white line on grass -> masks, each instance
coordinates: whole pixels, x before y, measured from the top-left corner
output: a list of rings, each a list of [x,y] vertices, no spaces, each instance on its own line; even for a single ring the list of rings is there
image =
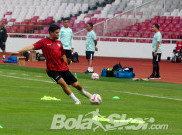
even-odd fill
[[[30,76],[27,74],[20,74],[24,76]]]
[[[12,85],[14,86],[6,85],[0,85],[0,87],[6,87],[19,88],[35,88],[39,89],[42,88],[46,89],[50,89],[50,87],[44,87],[30,86],[21,86],[23,85],[19,86],[16,86]],[[51,86],[51,89],[61,89],[59,88],[55,88],[57,87],[53,88]]]
[[[44,76],[34,76],[40,78]]]
[[[0,75],[1,76],[8,77],[9,78],[13,78],[27,80],[35,81],[44,82],[50,83],[54,83],[56,82],[42,80],[37,79],[25,78],[13,76],[4,75]]]
[[[143,94],[130,92],[124,91],[114,91],[117,92],[125,93],[129,94],[142,96],[154,98],[167,99],[171,100],[182,101],[182,99],[179,99],[167,97],[162,97],[158,96],[150,95]]]
[[[167,97],[163,97],[151,95],[144,94],[136,93],[125,91],[114,91],[112,92],[124,93],[134,95],[142,96],[154,98],[165,99],[177,101],[182,101],[182,99],[173,98]],[[4,75],[0,75],[1,76],[12,78],[14,78],[26,80],[36,81],[50,83],[54,83],[56,82],[42,80],[27,78],[25,78],[13,76]],[[107,89],[106,91],[108,91]]]
[[[9,74],[14,75],[18,73],[6,73]]]

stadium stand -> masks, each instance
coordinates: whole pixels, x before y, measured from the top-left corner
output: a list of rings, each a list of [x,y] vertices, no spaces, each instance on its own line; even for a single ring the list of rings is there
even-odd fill
[[[36,34],[28,36],[31,38],[41,38],[45,36],[35,35],[38,34],[48,34],[48,24],[55,23],[62,26],[62,19],[69,17],[71,18],[70,25],[74,33],[79,32],[75,34],[81,36],[86,36],[86,31],[81,29],[83,29],[86,27],[86,23],[91,22],[95,24],[95,30],[98,36],[104,36],[106,37],[99,40],[106,41],[117,41],[116,38],[107,38],[110,37],[128,37],[119,39],[120,42],[134,42],[135,40],[131,38],[144,38],[136,41],[139,42],[149,43],[152,41],[145,38],[153,38],[153,33],[151,33],[151,26],[155,23],[160,23],[160,30],[163,34],[163,39],[178,39],[182,32],[182,0],[166,0],[165,7],[165,11],[160,7],[164,7],[163,6],[162,0],[153,0],[151,3],[151,0],[12,0],[0,0],[0,20],[6,24],[6,28],[9,33],[31,33]],[[165,40],[164,43],[169,43],[169,41]]]
[[[74,32],[83,29],[88,21],[95,23],[93,24],[103,21],[116,15],[132,8],[135,6],[142,4],[145,0],[108,0],[55,0],[57,1],[49,0],[0,0],[0,11],[1,13],[0,18],[7,26],[8,32],[15,33],[32,33],[32,32],[44,34],[46,33],[46,28],[44,29],[40,26],[47,25],[51,23],[58,23],[62,26],[62,19],[67,17],[71,17],[71,27],[73,28]],[[37,29],[39,31],[32,31]]]

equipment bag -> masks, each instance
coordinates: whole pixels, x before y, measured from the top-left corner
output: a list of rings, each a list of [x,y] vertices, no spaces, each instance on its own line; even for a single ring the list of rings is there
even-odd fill
[[[101,73],[101,76],[104,77],[114,77],[113,74],[112,68],[104,68]]]
[[[120,63],[115,65],[114,65],[112,70],[113,74],[114,77],[116,75],[116,71],[121,68],[122,68],[122,67]]]
[[[124,67],[126,68],[121,68],[116,71],[115,77],[118,78],[130,78],[131,79],[135,77],[135,73],[133,72],[133,68],[131,67]]]
[[[79,56],[77,52],[75,52],[74,54],[73,52],[72,58],[72,62],[77,63],[79,62],[79,57],[78,59]]]

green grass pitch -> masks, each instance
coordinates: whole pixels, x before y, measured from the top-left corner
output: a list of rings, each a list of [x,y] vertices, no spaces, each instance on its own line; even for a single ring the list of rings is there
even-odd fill
[[[4,128],[0,128],[0,135],[74,135],[111,135],[125,134],[146,135],[182,135],[182,84],[177,84],[147,81],[149,82],[141,81],[134,81],[127,79],[105,78],[102,77],[98,80],[91,80],[90,75],[86,74],[77,73],[78,81],[83,85],[85,89],[92,93],[97,93],[101,95],[102,99],[102,105],[91,105],[88,99],[80,94],[77,90],[71,87],[75,95],[79,98],[82,103],[81,105],[75,105],[71,99],[64,93],[60,86],[55,84],[47,75],[44,69],[40,69],[24,67],[20,67],[11,65],[0,65],[0,125]],[[168,130],[152,130],[148,128],[145,130],[129,130],[125,129],[121,130],[114,130],[105,132],[100,128],[94,132],[93,129],[83,130],[76,129],[68,130],[64,128],[56,130],[50,129],[54,114],[61,114],[66,115],[67,118],[78,118],[78,115],[82,114],[84,115],[99,108],[100,114],[106,116],[106,117],[112,114],[127,114],[127,118],[155,118],[155,122],[148,125],[149,128],[153,124],[168,124]],[[39,99],[45,95],[63,99],[61,101],[43,101]],[[114,96],[119,96],[121,100],[115,100],[111,98]],[[104,125],[108,122],[100,122]]]

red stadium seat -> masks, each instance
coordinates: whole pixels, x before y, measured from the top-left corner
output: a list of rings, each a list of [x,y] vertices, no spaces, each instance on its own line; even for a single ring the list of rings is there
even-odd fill
[[[131,30],[131,26],[127,26],[125,29],[125,30],[130,31]]]
[[[164,20],[164,21],[168,18],[166,16],[162,16],[160,19],[160,20]]]
[[[164,32],[170,32],[170,27],[169,29],[168,27],[164,29]]]
[[[151,20],[147,19],[145,21],[146,25],[147,24],[151,23]]]
[[[171,20],[172,21],[174,17],[173,16],[169,16],[168,19],[169,20]]]
[[[138,27],[137,26],[133,26],[131,29],[131,31],[138,31]]]
[[[82,28],[86,28],[86,24],[85,23],[81,23],[79,27]]]
[[[106,33],[105,36],[111,36],[111,33]]]
[[[97,11],[96,9],[95,14],[101,14],[101,11]]]
[[[162,33],[164,31],[165,27],[160,27],[159,29]]]
[[[116,14],[121,14],[123,12],[121,11],[117,11]]]
[[[113,32],[112,36],[114,37],[118,37],[118,36],[120,32],[116,32],[118,31],[114,32]]]
[[[13,26],[6,26],[6,29],[8,33],[9,33],[12,27]]]
[[[150,33],[143,33],[143,36],[141,37],[146,38],[150,38]]]
[[[26,25],[30,22],[21,22],[22,25]]]
[[[158,19],[158,24],[163,25],[161,24],[165,23],[165,20],[160,19],[159,21]]]
[[[118,37],[126,37],[127,36],[127,32],[120,32],[118,35]]]
[[[12,15],[12,12],[7,12],[6,15]]]
[[[153,25],[154,24],[150,23],[149,22],[148,27],[151,27],[151,29]]]
[[[168,18],[165,22],[166,24],[170,24],[171,22],[170,18],[169,20]]]
[[[151,22],[153,24],[157,23],[159,22],[155,19],[152,19]]]
[[[182,27],[182,20],[180,20],[179,23]]]
[[[13,19],[13,18],[8,21],[10,22],[15,22],[16,20],[17,19]]]
[[[179,20],[175,19],[171,22],[174,24],[178,24],[179,22]]]
[[[166,27],[170,28],[170,29],[175,27],[175,24],[171,23]]]
[[[180,20],[180,18],[181,17],[177,16],[176,15],[175,20]]]
[[[175,28],[180,29],[181,27],[181,25],[180,24],[176,24],[175,27]]]

